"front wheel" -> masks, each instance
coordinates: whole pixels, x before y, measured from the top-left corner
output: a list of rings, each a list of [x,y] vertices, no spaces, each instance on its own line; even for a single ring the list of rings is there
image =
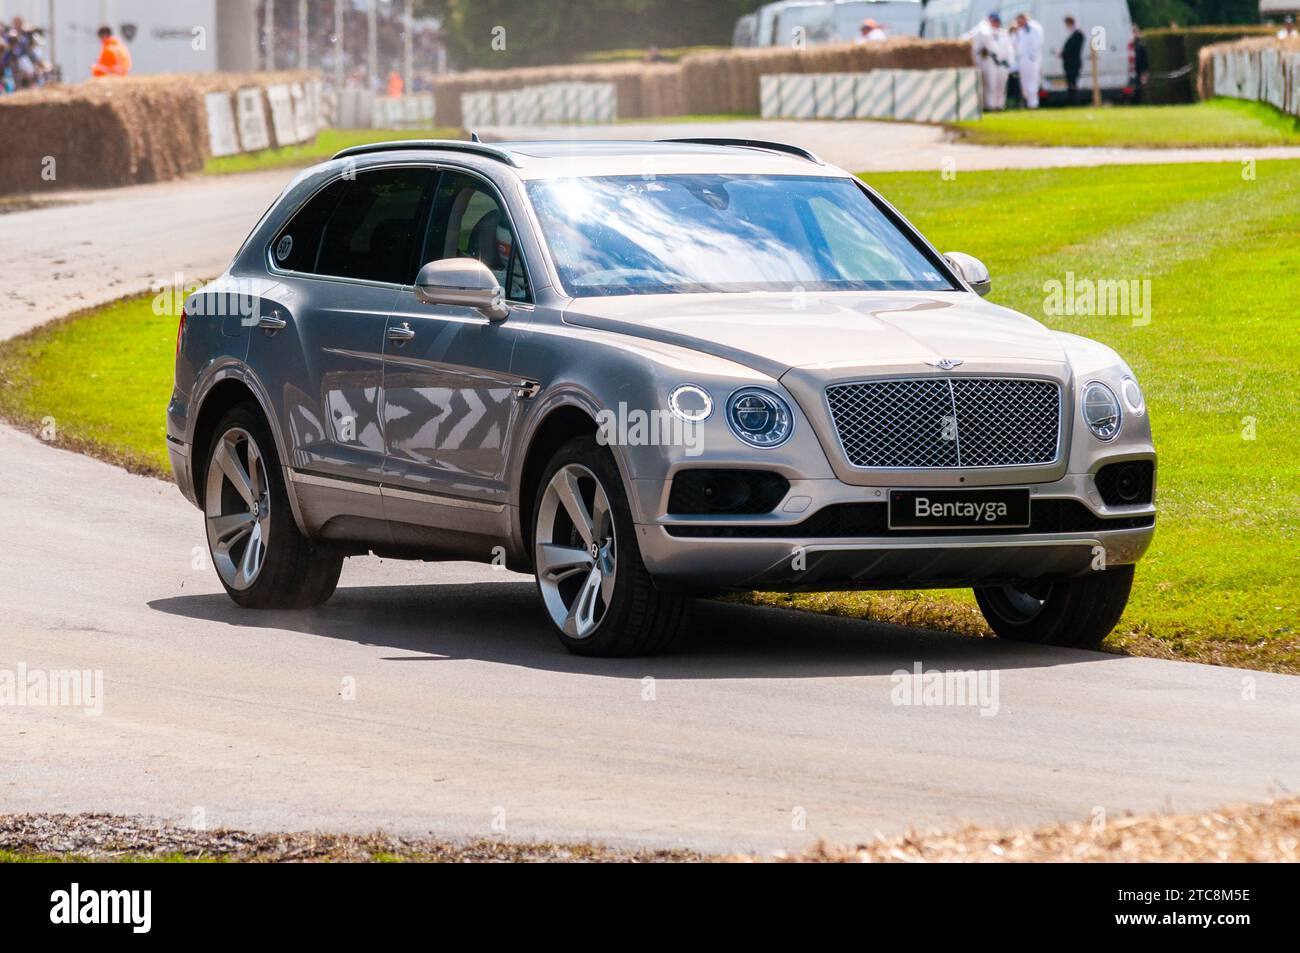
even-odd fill
[[[540,597],[547,615],[565,647],[576,654],[604,657],[645,655],[665,651],[685,627],[690,600],[687,595],[658,589],[641,560],[632,518],[617,466],[610,452],[590,437],[571,440],[558,450],[543,475],[535,501],[533,535],[534,563]]]
[[[332,548],[315,543],[300,533],[294,520],[269,426],[255,404],[239,404],[227,412],[218,425],[208,452],[203,498],[209,552],[223,586],[232,600],[242,607],[265,609],[305,608],[324,603],[333,593],[342,569],[342,556]]]
[[[1004,586],[974,588],[974,595],[987,622],[998,636],[1009,640],[1066,647],[1095,649],[1100,645],[1118,622],[1127,603],[1134,576],[1134,566],[1113,566],[1084,577],[1046,582],[1027,582]]]

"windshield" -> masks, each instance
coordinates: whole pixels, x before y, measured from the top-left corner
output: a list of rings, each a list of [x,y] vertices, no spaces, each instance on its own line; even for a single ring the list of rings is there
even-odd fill
[[[850,178],[710,174],[546,179],[529,182],[528,190],[566,291],[576,297],[700,292],[904,290],[913,291],[958,290],[939,268]]]

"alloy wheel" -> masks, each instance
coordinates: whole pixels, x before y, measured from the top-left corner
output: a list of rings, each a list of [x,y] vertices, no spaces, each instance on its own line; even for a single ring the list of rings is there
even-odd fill
[[[583,465],[569,464],[557,471],[546,488],[538,510],[535,539],[535,566],[543,601],[555,625],[568,637],[581,640],[592,636],[609,610],[615,590],[617,564],[616,535],[608,496],[596,475]]]
[[[225,433],[215,446],[208,468],[205,495],[205,517],[209,546],[214,564],[223,582],[232,589],[246,590],[255,583],[265,562],[270,538],[270,488],[263,456],[254,438],[243,428],[232,428]]]

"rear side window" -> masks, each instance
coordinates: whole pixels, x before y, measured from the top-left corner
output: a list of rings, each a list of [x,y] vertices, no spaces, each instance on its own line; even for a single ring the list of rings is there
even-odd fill
[[[326,188],[299,212],[276,240],[272,249],[278,267],[301,272],[398,284],[413,284],[417,268],[417,235],[431,197],[433,177],[432,169],[400,168],[361,173],[352,181],[341,180]]]

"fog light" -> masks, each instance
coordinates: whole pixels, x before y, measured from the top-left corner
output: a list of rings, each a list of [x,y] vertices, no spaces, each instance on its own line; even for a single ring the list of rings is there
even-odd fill
[[[1136,464],[1124,464],[1118,470],[1115,481],[1116,492],[1124,502],[1129,503],[1136,501],[1142,492],[1144,483],[1143,476]]]

